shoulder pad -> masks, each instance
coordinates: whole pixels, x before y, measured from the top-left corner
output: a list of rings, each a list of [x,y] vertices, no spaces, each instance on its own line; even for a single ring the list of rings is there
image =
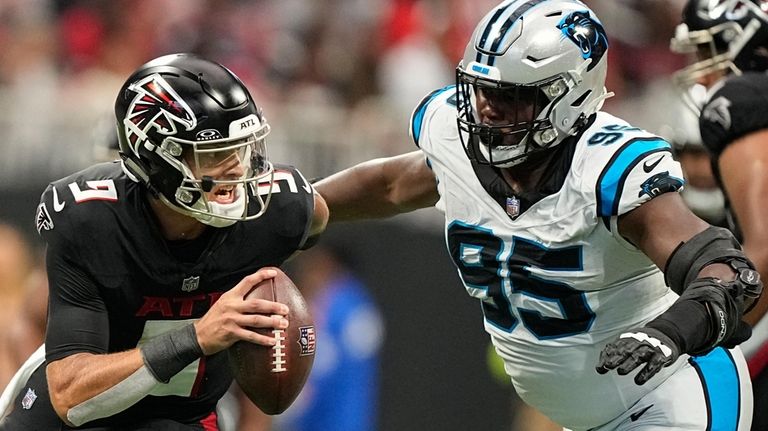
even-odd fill
[[[93,166],[77,173],[50,183],[42,195],[36,212],[35,221],[38,232],[48,244],[58,243],[67,238],[84,237],[77,233],[87,229],[93,235],[106,229],[113,221],[105,222],[104,217],[112,217],[114,213],[111,207],[125,196],[126,182],[133,183],[124,175],[118,163],[106,163]]]
[[[455,116],[456,103],[456,89],[455,85],[451,85],[435,90],[423,98],[411,115],[409,133],[413,140],[416,146],[420,148],[420,139],[426,123],[428,123],[431,112],[432,113],[441,106],[450,106]]]
[[[267,223],[285,238],[300,238],[299,243],[303,243],[308,235],[314,212],[314,188],[298,169],[292,166],[276,164],[274,168],[274,175],[272,181],[272,194],[266,215],[257,220]],[[262,183],[259,187],[259,192],[267,192],[268,184]]]

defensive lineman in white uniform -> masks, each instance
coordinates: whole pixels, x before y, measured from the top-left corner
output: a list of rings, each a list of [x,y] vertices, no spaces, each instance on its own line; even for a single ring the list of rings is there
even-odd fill
[[[317,188],[328,202],[332,221],[381,217],[435,204],[444,213],[447,248],[470,295],[481,300],[487,330],[520,397],[554,420],[572,430],[748,430],[752,414],[751,389],[744,359],[736,344],[748,337],[750,328],[739,321],[763,288],[754,269],[728,231],[712,228],[689,212],[677,193],[683,186],[682,173],[667,142],[598,109],[608,95],[604,87],[608,39],[595,13],[577,0],[519,0],[502,2],[478,24],[457,71],[457,84],[432,92],[415,110],[409,127],[419,152],[366,162],[318,182]]]

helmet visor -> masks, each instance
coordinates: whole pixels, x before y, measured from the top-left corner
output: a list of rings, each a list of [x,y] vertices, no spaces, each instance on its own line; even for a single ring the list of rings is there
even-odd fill
[[[268,169],[266,154],[266,146],[264,140],[258,140],[253,135],[233,141],[214,144],[204,144],[194,143],[190,156],[184,158],[193,171],[204,171],[237,163],[244,167],[244,176],[262,176]]]
[[[261,128],[247,135],[235,138],[214,139],[203,141],[191,141],[170,137],[165,139],[162,145],[162,152],[167,155],[169,160],[174,160],[178,168],[185,177],[175,196],[180,207],[205,223],[220,226],[233,221],[255,219],[265,212],[271,196],[271,176],[274,168],[267,158],[265,139],[270,127],[265,123]],[[253,206],[248,203],[255,199],[258,205]]]

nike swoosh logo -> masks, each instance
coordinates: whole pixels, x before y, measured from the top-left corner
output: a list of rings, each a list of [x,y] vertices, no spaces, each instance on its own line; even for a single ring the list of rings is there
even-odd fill
[[[643,167],[644,172],[646,173],[650,173],[661,161],[664,157],[664,155],[661,155],[657,160],[649,164],[648,162],[644,162]]]
[[[640,417],[652,407],[653,407],[653,404],[650,405],[637,412],[631,414],[630,417],[631,421],[633,422],[637,421]]]
[[[308,194],[312,194],[312,188],[306,179],[301,172],[298,172],[303,182],[302,187]]]
[[[54,185],[53,190],[53,207],[55,212],[60,212],[65,206],[65,202],[61,202],[59,199],[56,187]]]

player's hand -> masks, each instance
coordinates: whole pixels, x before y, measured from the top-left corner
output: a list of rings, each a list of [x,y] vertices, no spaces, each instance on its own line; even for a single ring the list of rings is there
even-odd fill
[[[265,280],[276,277],[277,272],[271,269],[263,269],[246,277],[231,289],[221,296],[201,319],[195,323],[198,341],[205,355],[209,355],[226,349],[237,341],[242,340],[266,346],[274,346],[275,338],[257,333],[249,328],[268,328],[285,329],[289,324],[285,317],[289,312],[288,307],[280,303],[259,299],[244,299],[254,286]]]
[[[660,331],[652,328],[644,327],[621,334],[619,338],[607,344],[601,352],[599,362],[595,369],[599,374],[604,374],[611,370],[616,369],[619,375],[626,375],[645,363],[644,368],[636,374],[634,380],[636,384],[641,385],[648,381],[662,368],[675,362],[680,354],[680,348],[668,337]]]

